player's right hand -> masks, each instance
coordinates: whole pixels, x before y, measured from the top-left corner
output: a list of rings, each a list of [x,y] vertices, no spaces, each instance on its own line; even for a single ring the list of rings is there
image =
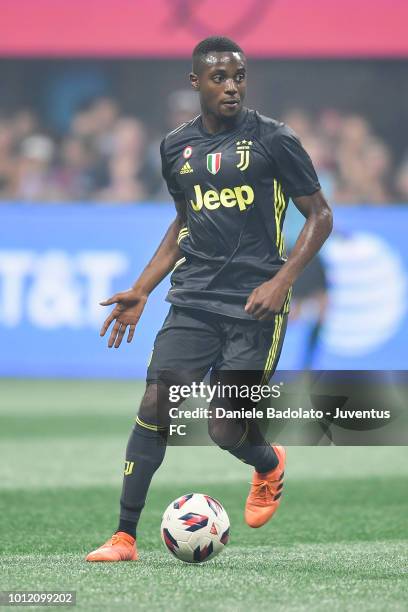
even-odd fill
[[[110,298],[101,302],[100,305],[105,306],[116,304],[115,308],[106,319],[100,331],[100,336],[104,336],[111,324],[115,321],[108,342],[108,348],[119,347],[126,332],[128,325],[129,327],[127,341],[128,343],[132,341],[134,334],[136,325],[139,320],[145,306],[147,299],[147,295],[141,293],[135,289],[131,289],[116,294]]]

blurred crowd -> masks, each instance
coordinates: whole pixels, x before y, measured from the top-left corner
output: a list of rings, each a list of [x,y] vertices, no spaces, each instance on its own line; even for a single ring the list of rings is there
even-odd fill
[[[355,114],[342,114],[333,109],[323,110],[315,119],[301,110],[291,110],[282,119],[295,130],[313,161],[323,188],[331,202],[345,205],[358,203],[383,204],[395,202],[408,202],[408,156],[402,163],[397,164],[389,147],[376,133],[374,127],[362,116]]]
[[[118,202],[129,203],[148,200],[161,201],[170,199],[161,176],[159,145],[163,134],[153,126],[147,124],[139,117],[125,115],[116,100],[107,97],[99,97],[82,106],[73,114],[68,132],[61,134],[52,133],[39,119],[31,109],[21,109],[5,116],[0,113],[0,201],[48,202],[53,203],[68,201]],[[395,202],[408,202],[408,156],[398,163],[394,158],[390,149],[364,117],[352,114],[343,114],[333,109],[325,109],[317,116],[312,116],[300,109],[293,109],[281,118],[296,131],[314,163],[322,185],[331,202],[345,205],[357,203],[383,204]],[[172,93],[166,103],[166,132],[199,113],[198,99],[193,92],[181,90]]]

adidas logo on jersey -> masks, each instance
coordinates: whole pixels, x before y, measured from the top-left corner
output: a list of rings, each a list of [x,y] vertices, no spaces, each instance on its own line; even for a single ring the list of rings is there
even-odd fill
[[[192,173],[193,172],[193,168],[191,166],[189,162],[186,162],[182,167],[179,173],[182,174]]]

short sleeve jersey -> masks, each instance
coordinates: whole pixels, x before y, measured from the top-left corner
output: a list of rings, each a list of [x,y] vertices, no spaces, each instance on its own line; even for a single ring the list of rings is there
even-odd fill
[[[244,310],[245,303],[252,290],[275,275],[286,260],[284,238],[282,230],[289,198],[312,194],[321,188],[310,158],[294,132],[284,124],[245,107],[233,129],[214,134],[206,133],[200,116],[181,126],[166,136],[161,144],[162,172],[170,193],[176,201],[186,203],[187,223],[180,231],[178,241],[182,254],[171,275],[171,287],[166,300],[176,305],[202,309],[244,319],[253,319]],[[283,308],[288,310],[288,299]]]

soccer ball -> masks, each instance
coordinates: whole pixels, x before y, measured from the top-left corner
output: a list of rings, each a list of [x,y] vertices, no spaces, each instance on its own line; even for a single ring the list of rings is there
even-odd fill
[[[169,551],[177,558],[188,563],[198,563],[210,560],[222,551],[228,542],[230,523],[227,513],[220,502],[208,495],[197,493],[189,493],[175,500],[168,506],[163,515],[161,526],[161,534],[163,542]]]

